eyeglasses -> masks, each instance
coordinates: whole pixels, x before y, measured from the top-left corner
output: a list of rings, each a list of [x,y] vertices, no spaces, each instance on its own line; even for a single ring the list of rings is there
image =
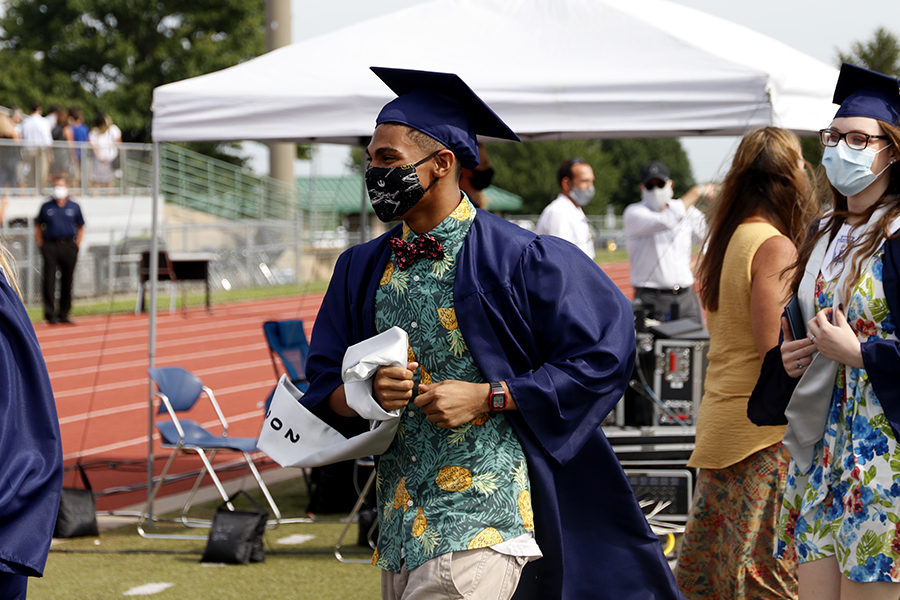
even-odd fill
[[[650,190],[657,188],[663,188],[667,183],[667,181],[657,179],[653,179],[643,184],[645,189]]]
[[[860,151],[866,148],[870,139],[889,139],[889,136],[879,135],[870,135],[859,132],[854,132],[842,133],[834,129],[823,129],[819,131],[821,144],[826,147],[836,147],[843,137],[848,147],[854,150]]]

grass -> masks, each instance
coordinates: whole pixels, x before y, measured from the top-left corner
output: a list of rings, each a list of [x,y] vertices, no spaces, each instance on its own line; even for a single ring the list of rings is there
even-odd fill
[[[325,291],[328,282],[317,281],[300,284],[293,284],[241,289],[226,291],[216,291],[211,293],[211,303],[214,308],[218,304],[270,298],[290,296]],[[75,300],[71,312],[72,317],[123,313],[132,313],[135,309],[135,294],[129,294],[91,300],[86,302]],[[205,292],[193,292],[186,295],[185,303],[187,307],[205,306]],[[43,321],[43,306],[35,305],[26,308],[32,322]],[[158,312],[168,311],[168,291],[158,295]],[[177,309],[181,307],[180,293],[177,299]]]
[[[129,590],[150,583],[172,583],[171,587],[152,596],[159,599],[234,600],[285,598],[312,600],[380,599],[380,570],[368,564],[342,564],[335,559],[332,548],[343,527],[342,523],[284,524],[265,533],[266,562],[247,565],[204,565],[199,563],[206,541],[192,540],[156,540],[140,538],[133,524],[102,532],[100,536],[62,540],[51,549],[44,577],[31,579],[29,585],[29,600],[105,600],[122,597]],[[277,504],[287,516],[301,515],[308,499],[302,478],[270,485]],[[352,525],[345,539],[342,550],[346,558],[369,559],[373,551],[356,545],[358,526]],[[314,539],[299,545],[284,545],[278,541],[295,534],[314,535]],[[212,502],[192,508],[191,515],[199,517],[210,516],[219,502]],[[189,531],[179,524],[165,527],[175,533]],[[208,529],[192,529],[191,534],[207,535]],[[254,498],[265,506],[258,493],[253,493]],[[344,515],[327,515],[329,519]]]

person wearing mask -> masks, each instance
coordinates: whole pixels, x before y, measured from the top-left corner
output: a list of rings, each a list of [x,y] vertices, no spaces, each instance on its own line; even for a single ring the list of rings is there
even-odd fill
[[[488,200],[483,191],[490,186],[494,175],[494,170],[491,166],[489,157],[483,144],[479,142],[478,145],[480,160],[479,165],[473,169],[463,168],[460,177],[460,188],[467,196],[477,208],[488,209]]]
[[[79,248],[83,237],[85,223],[80,207],[70,196],[66,177],[61,175],[54,178],[52,196],[43,204],[35,221],[35,239],[43,258],[42,265],[44,316],[50,324],[59,323],[75,324],[69,316],[71,306],[74,275]],[[58,309],[55,300],[57,271],[60,275],[60,297]]]
[[[63,475],[63,458],[58,418],[49,376],[34,329],[20,297],[13,261],[4,247],[0,245],[0,363],[3,375],[0,379],[0,408],[4,417],[0,420],[0,482],[0,598],[7,600],[26,600],[28,577],[42,577],[50,547],[60,501]]]
[[[75,162],[74,133],[69,121],[69,112],[65,109],[57,109],[55,114],[57,118],[56,124],[52,129],[52,137],[55,143],[53,148],[52,157],[51,173],[55,176],[61,175],[70,176],[72,166]]]
[[[72,167],[72,182],[75,187],[79,186],[82,179],[81,174],[82,156],[82,150],[86,145],[89,140],[89,128],[84,122],[84,117],[82,111],[76,108],[69,108],[70,119],[69,120],[72,132],[72,141],[75,142],[74,147],[74,157]]]
[[[572,158],[562,163],[557,172],[557,181],[561,191],[557,198],[545,207],[538,221],[535,232],[539,235],[550,235],[562,238],[574,244],[592,259],[595,255],[593,239],[591,228],[583,209],[591,200],[595,194],[593,168],[581,158]]]
[[[109,116],[101,113],[97,115],[94,121],[94,128],[88,133],[93,153],[93,160],[91,172],[91,181],[97,187],[113,188],[116,177],[116,160],[119,156],[119,147],[122,141],[120,129],[114,124]]]
[[[21,138],[24,144],[23,153],[24,161],[32,174],[32,181],[39,194],[48,179],[50,159],[48,155],[48,151],[52,144],[52,128],[48,119],[42,115],[42,106],[34,102],[31,106],[31,114],[21,122]]]
[[[667,166],[658,160],[642,166],[640,189],[641,201],[626,208],[623,215],[627,251],[630,263],[630,281],[635,290],[635,298],[641,300],[648,318],[664,321],[674,318],[673,309],[678,313],[677,318],[689,318],[702,323],[702,315],[698,298],[693,289],[694,278],[691,269],[692,244],[701,243],[707,233],[706,217],[694,206],[700,199],[715,194],[716,187],[709,184],[694,186],[680,199],[673,199],[674,181],[670,178]]]
[[[780,562],[775,557],[777,517],[787,477],[788,455],[782,446],[783,426],[756,427],[747,417],[747,404],[767,352],[778,343],[781,313],[790,281],[789,269],[808,233],[805,225],[816,211],[798,137],[789,131],[767,126],[747,134],[740,143],[710,219],[709,242],[699,261],[700,297],[707,312],[710,341],[705,386],[698,417],[695,447],[687,466],[699,469],[694,497],[675,571],[682,593],[690,600],[721,600],[739,598],[789,599],[797,597],[796,563],[791,556]]]
[[[830,186],[830,209],[815,223],[809,223],[813,234],[800,250],[792,286],[802,317],[795,335],[782,317],[783,344],[772,352],[780,355],[780,369],[768,378],[786,380],[785,396],[790,398],[784,413],[787,423],[784,444],[790,452],[791,462],[778,528],[780,558],[788,555],[790,541],[797,547],[800,600],[895,600],[900,594],[900,390],[896,373],[900,372],[900,340],[896,324],[900,319],[900,80],[844,62],[832,101],[840,106],[829,126],[819,132],[824,150],[822,164]]]
[[[633,364],[635,338],[630,303],[595,263],[570,244],[552,236],[538,236],[474,206],[458,187],[460,168],[478,166],[476,134],[518,141],[518,137],[455,74],[372,68],[399,96],[381,110],[367,153],[370,163],[364,178],[376,216],[383,222],[403,221],[383,236],[341,254],[316,321],[307,364],[309,387],[300,403],[327,422],[367,430],[369,425],[348,404],[341,366],[347,348],[398,326],[408,333],[408,363],[379,367],[372,380],[372,409],[400,412],[399,433],[380,457],[377,488],[380,528],[374,563],[381,568],[383,599],[449,597],[539,599],[680,598],[669,566],[599,425],[621,397]]]
[[[4,142],[0,147],[0,224],[3,224],[3,215],[9,203],[8,189],[18,187],[17,169],[19,164],[20,150],[18,145],[19,137],[11,118],[4,113],[0,113],[0,138]]]

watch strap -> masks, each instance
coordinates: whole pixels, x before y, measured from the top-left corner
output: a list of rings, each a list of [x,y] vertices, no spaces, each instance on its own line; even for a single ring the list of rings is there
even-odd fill
[[[494,411],[503,410],[507,407],[507,395],[505,390],[499,382],[490,382],[490,386],[491,390],[490,395],[490,409]]]

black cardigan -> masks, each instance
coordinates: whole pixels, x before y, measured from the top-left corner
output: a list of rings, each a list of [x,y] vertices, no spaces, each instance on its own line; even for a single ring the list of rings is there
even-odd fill
[[[783,366],[780,350],[781,338],[779,344],[767,353],[762,364],[760,376],[748,403],[748,418],[758,426],[783,425],[787,423],[784,412],[799,379],[789,376]],[[878,338],[873,338],[861,344],[862,358],[871,383],[895,435],[900,440],[900,386],[898,380],[900,369],[900,342]],[[883,265],[883,286],[890,314],[900,317],[900,238],[886,241]]]

